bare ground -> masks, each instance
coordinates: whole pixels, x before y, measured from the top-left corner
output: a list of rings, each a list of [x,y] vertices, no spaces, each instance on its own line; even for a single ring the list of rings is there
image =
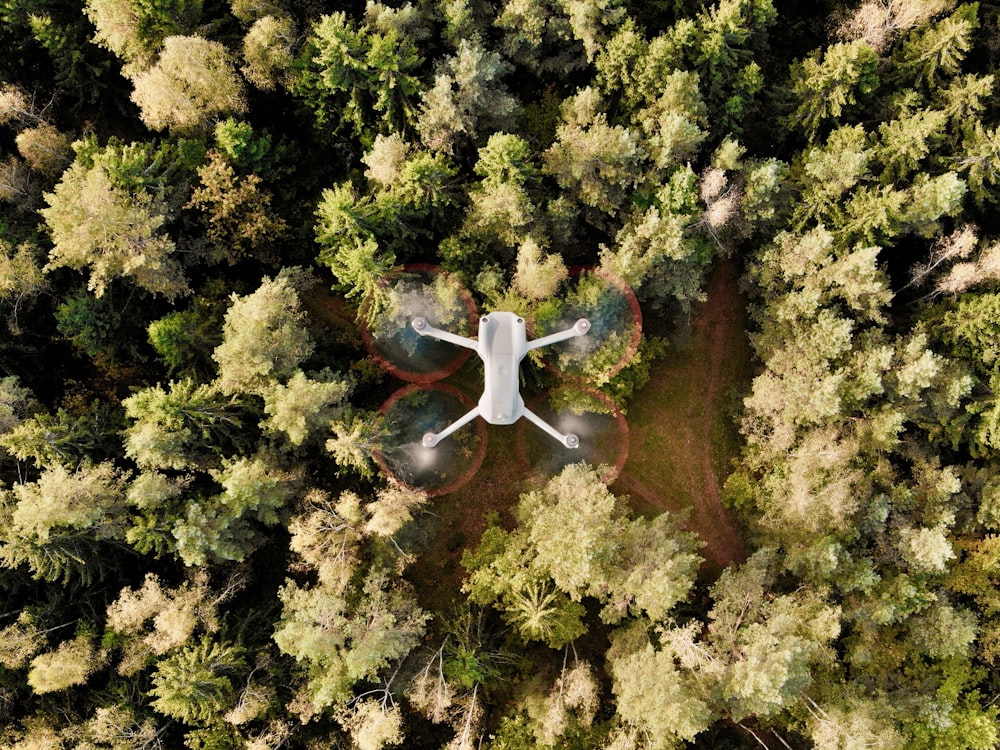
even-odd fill
[[[671,346],[664,359],[655,365],[649,383],[634,397],[627,416],[630,427],[630,456],[620,477],[610,488],[618,494],[628,494],[636,511],[651,514],[663,511],[690,513],[686,525],[706,542],[702,553],[709,563],[720,568],[746,557],[739,527],[720,501],[720,487],[739,446],[731,416],[750,379],[750,348],[746,336],[745,304],[738,290],[738,270],[733,262],[722,262],[712,270],[707,286],[707,302],[696,305],[678,333],[671,337]]]

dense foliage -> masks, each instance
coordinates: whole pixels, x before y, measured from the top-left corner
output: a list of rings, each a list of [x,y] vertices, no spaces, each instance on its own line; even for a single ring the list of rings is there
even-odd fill
[[[342,4],[317,0],[0,0],[0,648],[0,748],[134,748],[596,748],[753,747],[994,748],[1000,746],[1000,536],[1000,110],[996,102],[1000,5],[952,0],[869,0],[807,4],[769,0],[431,0]],[[362,349],[357,326],[400,314],[384,278],[404,263],[437,263],[470,288],[480,309],[512,309],[542,331],[589,294],[586,282],[566,293],[570,267],[587,266],[632,286],[647,313],[683,312],[702,299],[706,272],[723,257],[743,267],[758,368],[737,416],[744,447],[725,484],[725,503],[745,524],[749,557],[717,572],[702,564],[700,540],[674,515],[639,516],[582,463],[533,488],[464,550],[464,584],[443,604],[415,584],[427,560],[428,496],[379,475],[371,456],[386,426],[371,416],[391,389]],[[647,377],[652,342],[639,346],[628,368],[609,376],[595,355],[576,371],[623,405]]]

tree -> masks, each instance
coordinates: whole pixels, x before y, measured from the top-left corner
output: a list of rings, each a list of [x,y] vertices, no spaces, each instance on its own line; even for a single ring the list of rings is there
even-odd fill
[[[169,590],[155,574],[147,574],[141,587],[137,589],[125,587],[108,607],[106,626],[122,647],[123,652],[117,668],[120,675],[132,675],[144,668],[156,657],[175,651],[189,642],[196,631],[211,634],[218,630],[217,607],[229,592],[220,595],[209,590],[207,574],[198,572],[178,587]]]
[[[880,52],[900,33],[926,22],[930,18],[950,8],[953,4],[952,0],[918,0],[914,2],[894,2],[884,3],[879,0],[865,0],[838,26],[838,35],[849,41],[863,39]]]
[[[562,188],[570,192],[582,203],[614,216],[625,200],[629,190],[639,180],[639,162],[645,155],[636,135],[625,127],[609,124],[601,106],[599,94],[588,87],[565,101],[562,110],[562,121],[556,130],[556,141],[543,155],[545,171],[554,177]]]
[[[955,75],[960,69],[962,63],[972,44],[971,35],[978,26],[977,2],[962,5],[950,15],[943,19],[913,32],[902,46],[899,68],[918,82],[932,88],[939,84],[938,76],[949,77]]]
[[[880,127],[881,143],[877,153],[884,166],[883,181],[903,179],[917,168],[921,161],[929,155],[938,141],[943,137],[947,118],[944,112],[930,110],[921,110],[909,116],[883,123]]]
[[[186,565],[205,565],[210,560],[225,560],[242,561],[261,543],[259,525],[275,525],[279,521],[278,510],[292,498],[300,477],[298,471],[280,469],[269,455],[259,454],[253,456],[224,459],[220,468],[210,470],[211,476],[224,490],[215,496],[192,499],[185,503],[184,516],[172,519],[171,533],[175,537],[177,554]]]
[[[167,3],[151,4],[137,0],[87,0],[83,9],[96,28],[95,41],[112,52],[128,64],[125,69],[126,75],[133,75],[151,66],[159,49],[167,37],[192,30],[201,18],[202,0],[171,0]]]
[[[96,403],[91,411],[72,414],[61,408],[53,415],[40,411],[12,427],[5,433],[0,435],[0,446],[19,461],[32,460],[39,468],[74,464],[85,460],[96,453],[99,442],[109,430],[117,428],[98,409]]]
[[[201,183],[192,193],[187,206],[203,212],[207,238],[213,247],[208,254],[214,260],[224,260],[231,264],[238,262],[245,255],[260,252],[283,235],[287,229],[287,223],[271,209],[271,194],[261,187],[262,180],[256,173],[240,177],[221,152],[213,149],[208,152],[208,162],[197,170]]]
[[[298,371],[298,365],[313,352],[314,345],[305,325],[306,317],[300,306],[299,296],[295,286],[298,269],[283,269],[276,278],[265,277],[260,287],[252,294],[241,297],[232,294],[232,303],[225,316],[222,342],[215,350],[213,356],[219,367],[217,385],[223,393],[261,393],[274,383],[286,380]]]
[[[351,709],[338,714],[339,721],[350,734],[358,750],[379,750],[388,745],[396,745],[404,741],[402,712],[399,706],[394,704],[386,705],[372,698],[367,698],[357,702]]]
[[[57,176],[70,164],[73,158],[73,152],[69,137],[47,122],[43,122],[35,126],[22,130],[17,134],[16,141],[18,151],[32,169],[50,178]]]
[[[698,191],[696,186],[697,176],[690,168],[679,168],[653,195],[649,207],[632,209],[623,221],[623,225],[615,236],[615,244],[611,247],[601,246],[601,267],[640,291],[655,304],[674,297],[683,304],[699,298],[702,272],[716,249],[702,238],[691,235],[700,211]]]
[[[165,469],[182,469],[202,466],[211,461],[225,442],[237,441],[243,421],[237,404],[233,397],[224,395],[212,384],[197,385],[191,378],[169,383],[167,390],[159,385],[140,390],[123,401],[126,417],[133,421],[125,430],[125,452],[142,468]]]
[[[199,296],[194,299],[188,308],[172,312],[150,323],[147,329],[149,342],[166,365],[170,374],[190,376],[214,373],[213,351],[221,342],[221,330],[224,313],[223,306],[220,302]]]
[[[298,36],[295,22],[292,18],[281,15],[266,15],[255,20],[244,37],[242,54],[244,62],[241,71],[248,81],[259,88],[266,91],[274,90],[278,82],[287,82],[294,62],[294,55]]]
[[[22,611],[15,622],[5,627],[0,630],[0,665],[9,670],[15,670],[24,668],[38,652],[44,648],[46,632],[39,629],[33,616],[26,611]]]
[[[494,527],[487,529],[477,551],[462,560],[471,573],[464,587],[473,602],[494,605],[526,640],[538,639],[557,649],[586,632],[580,600],[585,596],[595,596],[603,604],[601,619],[615,624],[631,613],[663,619],[690,591],[700,559],[695,538],[678,528],[676,520],[665,512],[652,521],[632,519],[621,503],[600,480],[596,471],[585,464],[571,464],[539,490],[522,495],[515,512],[521,526],[510,534]]]
[[[967,171],[967,178],[970,188],[979,203],[994,203],[997,199],[994,193],[994,188],[1000,181],[1000,128],[987,129],[976,119],[966,134],[963,143],[964,154],[958,159],[959,168]]]
[[[501,82],[502,77],[511,70],[499,54],[486,49],[475,39],[461,39],[455,54],[447,58],[438,66],[432,87],[425,91],[416,125],[424,145],[433,151],[442,151],[451,155],[461,140],[468,139],[477,142],[483,133],[502,131],[519,110],[518,102]]]
[[[189,724],[204,724],[218,717],[230,707],[235,697],[233,676],[244,670],[243,651],[240,647],[204,637],[197,643],[189,646],[159,661],[152,677],[153,685],[150,694],[153,698],[152,707],[159,712]]]
[[[369,25],[359,26],[348,19],[344,12],[323,15],[313,27],[303,54],[302,70],[292,87],[294,91],[304,97],[315,113],[317,124],[321,126],[332,122],[350,126],[356,135],[371,128],[400,132],[408,124],[413,108],[412,100],[419,88],[414,72],[422,61],[413,40],[392,30],[376,29]],[[378,121],[368,113],[378,113]]]
[[[380,450],[384,441],[390,434],[383,415],[349,411],[340,419],[332,422],[330,426],[335,436],[326,441],[325,446],[342,469],[350,468],[359,472],[366,477],[371,477],[373,473],[372,459],[375,451]]]
[[[677,655],[669,646],[656,649],[646,635],[639,623],[616,634],[608,654],[609,670],[612,677],[612,689],[616,698],[617,715],[626,722],[639,730],[652,750],[667,750],[677,746],[678,740],[690,741],[709,726],[716,716],[710,704],[703,699],[692,677],[677,667]]]
[[[592,726],[600,705],[600,688],[592,664],[575,658],[570,665],[565,652],[562,669],[546,696],[528,702],[527,708],[532,721],[532,729],[536,739],[546,745],[554,745],[573,728],[588,728]]]
[[[63,690],[73,686],[84,684],[89,676],[100,666],[100,659],[90,636],[82,635],[72,640],[63,641],[54,651],[43,653],[32,659],[27,679],[29,685],[36,694],[41,694]]]
[[[153,130],[167,129],[179,133],[189,133],[204,129],[218,118],[235,113],[240,114],[246,111],[243,85],[224,45],[196,36],[170,36],[165,39],[155,65],[133,77],[132,101],[140,108],[140,115],[144,123]]]
[[[48,207],[40,210],[54,242],[45,271],[66,267],[81,270],[88,267],[90,274],[88,287],[99,296],[103,295],[112,279],[121,276],[128,276],[141,287],[154,294],[161,294],[171,300],[191,292],[179,263],[173,256],[177,246],[162,230],[168,219],[168,209],[162,198],[143,189],[131,191],[117,185],[105,165],[100,162],[89,164],[78,159],[64,174],[52,193],[44,194]]]
[[[633,608],[661,618],[687,595],[700,559],[694,551],[697,545],[693,537],[679,530],[670,515],[663,513],[652,523],[641,519],[629,520],[616,497],[605,487],[594,470],[582,464],[572,464],[548,483],[542,492],[529,493],[522,497],[517,510],[518,516],[535,548],[539,563],[551,576],[555,585],[577,600],[584,594],[603,598],[607,602],[601,618],[615,623]]]
[[[124,496],[123,477],[109,462],[95,465],[83,464],[72,472],[58,464],[48,467],[35,482],[17,484],[10,490],[4,490],[0,508],[0,561],[10,569],[26,563],[34,578],[48,581],[80,579],[87,582],[104,571],[106,560],[98,546],[102,542],[111,542],[121,538]]]
[[[561,255],[544,253],[537,243],[529,238],[519,248],[513,284],[518,292],[535,301],[542,300],[553,296],[561,283],[569,276]]]
[[[261,424],[265,430],[284,434],[292,445],[299,446],[312,434],[321,429],[326,428],[343,413],[346,400],[353,388],[352,381],[335,375],[327,369],[318,374],[315,380],[300,371],[291,377],[285,385],[276,384],[264,394],[265,403],[264,410],[269,418]]]
[[[0,379],[0,434],[5,434],[22,422],[29,412],[34,402],[34,398],[30,389],[22,387],[17,376],[8,376]]]
[[[874,49],[863,39],[847,43],[836,43],[792,65],[789,88],[798,101],[794,114],[789,119],[789,124],[802,128],[811,139],[826,121],[840,117],[846,108],[857,105],[859,95],[863,97],[873,92],[878,82],[877,68],[878,56]]]
[[[274,633],[274,640],[282,651],[306,665],[309,677],[307,691],[311,704],[319,710],[349,697],[351,686],[361,680],[373,680],[388,664],[405,656],[418,644],[428,617],[419,607],[409,587],[382,568],[373,566],[349,589],[342,584],[326,583],[304,588],[289,580],[279,593],[283,606],[282,616]]]

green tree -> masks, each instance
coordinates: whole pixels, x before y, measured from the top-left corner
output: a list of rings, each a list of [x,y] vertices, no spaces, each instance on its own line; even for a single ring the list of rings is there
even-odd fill
[[[363,413],[351,410],[338,420],[331,423],[330,427],[333,432],[333,437],[328,439],[325,444],[326,450],[332,454],[335,460],[342,469],[350,468],[359,472],[365,477],[371,477],[373,473],[373,458],[375,451],[380,450],[384,441],[390,434],[383,415],[368,413]]]
[[[857,105],[860,99],[874,91],[878,83],[877,65],[878,55],[866,41],[860,40],[854,42],[834,44],[792,65],[789,88],[797,101],[796,109],[789,119],[789,124],[802,129],[811,139],[826,122],[840,118],[846,109]]]
[[[232,704],[236,696],[233,678],[244,670],[243,650],[239,647],[207,638],[159,661],[152,676],[153,686],[150,691],[152,707],[160,713],[189,724],[204,724],[220,717]]]
[[[306,327],[306,315],[301,309],[296,283],[302,276],[298,269],[284,269],[273,279],[265,277],[260,287],[253,293],[245,296],[231,295],[232,303],[225,316],[222,342],[215,350],[213,357],[218,365],[217,387],[224,393],[262,393],[274,383],[286,380],[297,372],[299,364],[313,353],[314,345]]]
[[[198,385],[191,378],[169,383],[166,389],[159,385],[142,389],[123,401],[126,417],[132,421],[125,431],[125,453],[142,468],[165,469],[182,469],[202,466],[211,461],[224,445],[239,440],[243,420],[237,403],[233,397],[224,395],[213,385]]]
[[[286,384],[276,384],[264,394],[264,410],[269,418],[261,424],[266,431],[284,434],[292,445],[302,445],[311,434],[315,435],[320,430],[326,428],[343,413],[347,399],[354,386],[350,380],[337,376],[327,369],[319,373],[313,379],[300,371],[294,374]]]
[[[109,419],[96,402],[91,409],[81,413],[73,412],[60,408],[54,415],[40,411],[21,421],[0,436],[0,446],[19,461],[31,460],[39,467],[50,467],[61,464],[68,466],[86,460],[97,453],[104,435],[117,427],[114,420]]]
[[[142,189],[128,190],[116,184],[107,166],[100,162],[89,164],[78,159],[64,174],[52,193],[44,194],[48,206],[40,211],[45,220],[53,242],[45,272],[64,267],[89,270],[89,288],[99,296],[103,295],[112,279],[122,276],[129,277],[139,286],[154,294],[161,294],[170,300],[191,292],[178,260],[174,257],[176,245],[164,231],[169,209],[160,196]]]
[[[150,323],[147,329],[149,342],[166,365],[171,375],[205,375],[213,373],[215,365],[212,356],[214,350],[221,342],[221,331],[224,313],[221,304],[208,298],[200,296],[193,299],[188,308],[172,312]]]
[[[520,110],[520,105],[503,84],[502,79],[511,69],[500,55],[485,48],[475,40],[464,39],[459,42],[455,55],[447,58],[438,66],[433,85],[424,92],[416,125],[422,141],[431,150],[452,154],[458,144],[467,139],[478,143],[484,133],[504,130]]]
[[[639,730],[646,739],[647,746],[654,750],[667,750],[678,746],[678,741],[691,741],[714,721],[716,715],[711,705],[703,698],[693,677],[678,665],[678,656],[669,646],[657,648],[651,643],[640,623],[615,634],[608,655],[608,661],[616,703],[617,714],[623,721]]]
[[[358,495],[345,491],[335,503],[318,490],[308,493],[305,503],[289,524],[292,535],[290,546],[308,570],[318,575],[316,585],[302,585],[288,579],[279,594],[284,607],[273,637],[281,650],[303,664],[309,677],[303,692],[311,713],[347,700],[356,681],[374,681],[384,668],[403,657],[418,644],[429,616],[418,606],[411,587],[388,564],[386,541],[398,552],[391,536],[400,528],[405,516],[427,498],[411,492],[391,488],[378,494],[375,503],[366,506]]]
[[[954,76],[960,69],[962,63],[972,44],[971,36],[978,26],[978,3],[968,3],[962,5],[949,16],[924,28],[913,31],[901,47],[899,67],[901,72],[929,88],[933,88],[941,83],[940,78]]]
[[[525,638],[542,640],[552,647],[560,647],[584,632],[582,608],[575,604],[588,595],[602,602],[601,619],[614,624],[628,615],[644,614],[662,620],[689,592],[701,558],[696,554],[697,542],[693,536],[680,530],[675,519],[665,512],[652,520],[634,519],[602,482],[595,470],[584,464],[571,464],[539,490],[522,495],[515,512],[521,526],[510,534],[494,527],[487,530],[476,553],[462,562],[472,572],[465,586],[473,602],[495,605]]]
[[[323,15],[313,27],[303,51],[303,66],[292,88],[312,107],[318,125],[337,124],[349,126],[357,135],[370,128],[401,132],[409,122],[413,109],[413,98],[420,87],[414,73],[422,61],[413,40],[392,30],[384,31],[368,25],[359,25],[348,19],[344,12]]]
[[[562,188],[570,192],[580,202],[614,216],[640,177],[640,163],[645,155],[636,134],[623,126],[608,124],[597,90],[586,88],[564,102],[562,109],[562,121],[556,130],[556,141],[543,155],[545,171],[554,177]]]
[[[212,477],[224,490],[214,496],[192,499],[185,503],[184,516],[171,519],[177,554],[185,564],[191,566],[204,565],[210,560],[225,560],[242,561],[262,543],[260,525],[273,526],[279,522],[278,511],[291,500],[300,478],[299,472],[278,467],[270,456],[259,454],[250,457],[223,459],[221,468],[209,470]]]

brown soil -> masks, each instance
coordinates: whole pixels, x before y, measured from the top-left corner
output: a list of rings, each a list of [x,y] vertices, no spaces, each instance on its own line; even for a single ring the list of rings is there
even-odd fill
[[[731,420],[737,403],[750,380],[750,349],[746,336],[745,305],[738,288],[738,270],[733,262],[719,263],[708,279],[706,302],[696,305],[678,335],[674,335],[665,358],[654,366],[650,381],[633,399],[628,412],[631,441],[629,460],[612,490],[630,496],[634,508],[650,515],[664,510],[691,513],[686,524],[706,542],[702,553],[709,563],[720,568],[746,557],[740,530],[720,500],[720,488],[739,444]]]

